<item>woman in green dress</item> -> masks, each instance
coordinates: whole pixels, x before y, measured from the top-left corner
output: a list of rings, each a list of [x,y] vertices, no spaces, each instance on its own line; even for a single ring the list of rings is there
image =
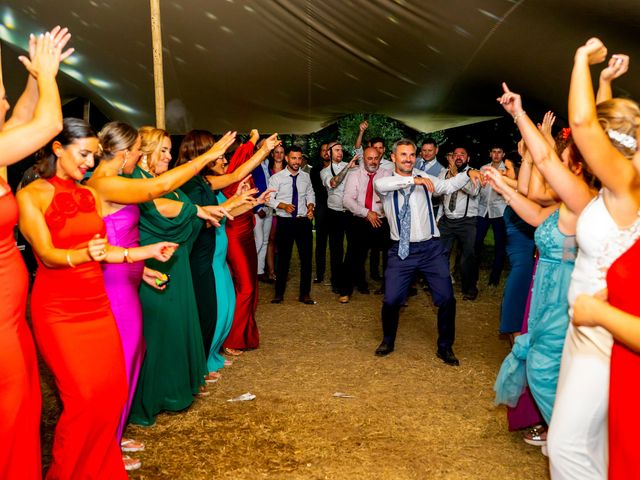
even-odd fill
[[[144,245],[170,239],[179,245],[171,260],[163,264],[153,261],[146,262],[147,267],[163,272],[169,276],[170,281],[164,290],[157,290],[144,283],[140,286],[140,296],[143,312],[144,335],[147,347],[146,357],[142,366],[130,414],[130,423],[150,426],[155,423],[155,416],[163,410],[178,411],[189,407],[193,400],[193,396],[201,392],[207,370],[189,262],[190,251],[206,220],[218,225],[223,214],[218,207],[201,207],[192,203],[188,196],[178,189],[161,198],[140,204],[140,244]],[[135,178],[150,178],[166,171],[170,160],[171,140],[164,130],[146,127],[140,130],[142,158],[131,176]]]

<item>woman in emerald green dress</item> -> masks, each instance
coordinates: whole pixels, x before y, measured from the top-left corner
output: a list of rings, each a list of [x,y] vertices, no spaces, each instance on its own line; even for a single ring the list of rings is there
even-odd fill
[[[144,245],[170,239],[179,245],[170,261],[162,264],[154,261],[145,262],[147,267],[169,274],[170,281],[164,290],[157,290],[143,283],[139,289],[143,313],[144,334],[147,351],[141,370],[130,414],[130,423],[150,426],[155,423],[155,416],[163,410],[178,411],[189,407],[193,400],[193,396],[199,394],[204,386],[207,369],[189,261],[190,251],[206,220],[218,225],[222,214],[218,207],[200,207],[192,203],[187,195],[178,189],[161,198],[140,204],[140,244]],[[164,130],[146,127],[140,130],[142,157],[132,176],[136,178],[148,178],[166,172],[170,159],[171,140]]]

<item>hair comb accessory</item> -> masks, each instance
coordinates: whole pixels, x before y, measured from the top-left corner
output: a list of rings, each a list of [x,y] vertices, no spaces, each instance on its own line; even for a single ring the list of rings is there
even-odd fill
[[[608,130],[607,133],[610,139],[615,141],[621,145],[629,149],[633,150],[637,150],[637,143],[636,139],[629,135],[615,130]]]
[[[569,128],[562,128],[561,133],[561,138],[565,141],[567,141],[571,134],[571,129]]]

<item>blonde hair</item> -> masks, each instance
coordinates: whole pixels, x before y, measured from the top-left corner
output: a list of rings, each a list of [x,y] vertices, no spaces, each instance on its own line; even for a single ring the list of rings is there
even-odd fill
[[[145,126],[140,128],[138,132],[141,138],[141,146],[140,148],[142,155],[147,157],[147,163],[152,171],[162,146],[163,138],[170,138],[168,132],[163,129],[149,126]]]
[[[636,140],[637,130],[640,125],[640,108],[636,102],[628,99],[615,98],[603,102],[597,105],[597,114],[600,124],[607,134],[610,132],[616,132],[610,136],[610,140],[616,149],[630,160],[638,149],[631,146],[632,143],[626,142],[621,143],[620,138],[628,138]]]

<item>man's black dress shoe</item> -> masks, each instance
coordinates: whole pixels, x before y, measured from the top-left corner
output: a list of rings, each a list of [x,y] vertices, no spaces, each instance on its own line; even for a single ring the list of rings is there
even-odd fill
[[[476,300],[476,299],[478,296],[478,292],[477,290],[475,291],[467,292],[463,292],[463,300],[472,300],[470,301]]]
[[[455,366],[459,366],[459,361],[453,353],[452,349],[448,349],[444,350],[438,349],[436,354],[438,358],[440,358],[445,363],[449,365]]]
[[[383,341],[378,347],[375,352],[375,355],[380,357],[385,356],[393,352],[395,348],[391,345]]]
[[[299,301],[305,304],[310,305],[315,305],[316,303],[316,301],[312,299],[309,295],[307,295],[299,297]]]
[[[274,297],[271,301],[272,304],[279,304],[283,302],[283,298],[281,297]]]

